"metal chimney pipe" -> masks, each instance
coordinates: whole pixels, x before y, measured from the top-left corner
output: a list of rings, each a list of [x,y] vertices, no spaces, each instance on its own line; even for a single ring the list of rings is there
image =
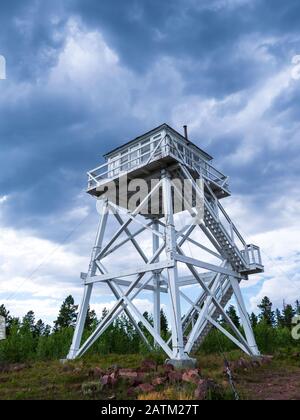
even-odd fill
[[[183,126],[184,130],[184,136],[186,139],[187,141],[188,139],[188,129],[187,125],[185,125]]]

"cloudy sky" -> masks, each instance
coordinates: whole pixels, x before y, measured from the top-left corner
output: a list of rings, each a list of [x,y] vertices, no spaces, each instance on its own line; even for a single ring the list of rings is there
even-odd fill
[[[52,322],[63,298],[72,292],[78,302],[81,295],[80,271],[86,271],[97,222],[97,214],[93,200],[85,193],[86,171],[100,164],[102,154],[165,121],[180,131],[183,124],[188,124],[191,138],[216,158],[215,165],[231,177],[232,197],[223,203],[249,242],[262,246],[266,272],[243,285],[249,310],[254,310],[263,296],[268,294],[277,306],[300,298],[299,238],[300,234],[299,140],[300,112],[300,0],[175,0],[162,2],[157,0],[51,0],[11,0],[1,4],[0,21],[0,54],[5,57],[7,78],[0,81],[0,303],[4,303],[14,315],[20,316],[32,308],[39,317]],[[111,304],[111,297],[100,292],[95,304],[98,311]],[[151,309],[149,301],[146,297],[137,302],[142,309]]]

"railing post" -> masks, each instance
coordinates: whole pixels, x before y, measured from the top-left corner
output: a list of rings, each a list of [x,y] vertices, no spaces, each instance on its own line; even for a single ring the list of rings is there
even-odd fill
[[[230,223],[230,228],[231,238],[233,242],[234,243],[235,243],[234,232],[233,225],[234,224]]]

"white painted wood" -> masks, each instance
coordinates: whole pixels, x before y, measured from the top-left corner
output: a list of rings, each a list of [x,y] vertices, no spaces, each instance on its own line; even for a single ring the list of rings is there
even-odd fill
[[[161,289],[160,284],[161,276],[159,272],[155,271],[153,273],[153,284],[154,288],[153,303],[153,311],[154,329],[157,335],[161,336],[161,327],[160,316],[161,302],[160,297]],[[153,249],[153,254],[155,254],[159,248],[160,244],[160,239],[157,235],[153,234],[153,239],[152,237],[153,243],[152,245]],[[159,224],[156,219],[153,224],[153,230],[157,232],[159,231]],[[155,347],[159,346],[159,342],[155,342]],[[158,258],[155,262],[159,262]]]
[[[6,321],[5,317],[1,316],[0,317],[0,341],[6,339]]]

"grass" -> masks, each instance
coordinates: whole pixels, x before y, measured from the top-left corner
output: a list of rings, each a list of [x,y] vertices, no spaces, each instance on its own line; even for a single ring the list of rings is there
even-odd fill
[[[0,400],[70,400],[113,399],[129,399],[127,395],[128,383],[121,380],[114,388],[106,387],[102,389],[97,387],[99,382],[90,376],[91,369],[98,367],[105,370],[114,366],[137,369],[146,356],[135,354],[129,355],[92,356],[81,360],[69,362],[64,365],[59,362],[32,362],[19,371],[0,372]],[[272,388],[276,389],[276,396],[280,391],[280,387],[287,385],[285,391],[287,397],[300,398],[300,359],[278,355],[271,364],[254,370],[237,372],[234,374],[237,387],[243,399],[261,399],[272,394]],[[223,388],[223,399],[232,399],[232,392],[224,372],[224,362],[222,356],[213,354],[214,355],[198,355],[202,376],[213,380]],[[141,394],[136,397],[140,399],[169,400],[177,399],[182,400],[193,400],[194,390],[190,383],[183,386],[179,384],[168,384],[148,394]],[[83,392],[84,384],[90,384],[95,381],[95,392]],[[237,360],[241,357],[241,353],[237,351],[228,354],[228,359],[232,361]],[[163,363],[164,357],[160,355],[152,355],[159,363]],[[266,388],[266,378],[268,383]]]

